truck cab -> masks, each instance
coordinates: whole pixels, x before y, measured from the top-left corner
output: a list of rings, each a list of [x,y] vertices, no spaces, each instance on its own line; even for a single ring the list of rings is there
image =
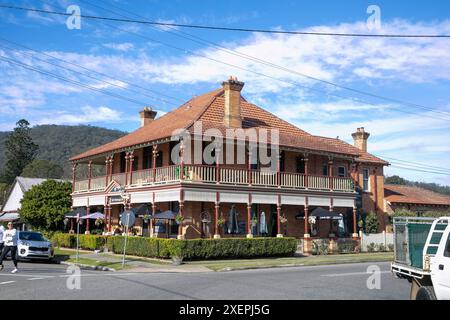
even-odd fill
[[[435,293],[437,299],[442,300],[450,300],[450,227],[447,227],[444,233],[440,244],[437,250],[436,255],[430,258],[430,275]]]
[[[411,284],[410,298],[416,300],[450,300],[450,217],[432,218],[408,217],[394,218],[394,249],[395,259],[391,266],[391,270],[396,277],[408,280]]]

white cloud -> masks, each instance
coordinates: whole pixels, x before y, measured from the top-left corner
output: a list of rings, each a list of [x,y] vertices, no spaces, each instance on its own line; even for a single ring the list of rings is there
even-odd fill
[[[124,43],[109,43],[103,44],[104,47],[115,50],[123,52],[126,52],[134,48],[134,45],[131,43],[128,42]]]
[[[46,117],[38,120],[33,123],[40,124],[59,124],[72,125],[89,123],[96,122],[113,122],[124,121],[125,119],[123,116],[122,112],[120,112],[104,106],[98,107],[85,106],[80,108],[80,112],[74,114],[70,113],[64,111],[58,112],[50,117]]]

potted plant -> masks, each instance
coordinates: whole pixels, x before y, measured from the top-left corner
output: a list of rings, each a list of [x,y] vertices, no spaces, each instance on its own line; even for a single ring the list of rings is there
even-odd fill
[[[185,218],[180,214],[177,214],[175,218],[176,223],[179,225],[181,225],[183,222]]]
[[[95,220],[95,225],[98,227],[102,226],[104,222],[103,219],[98,218],[98,219]]]
[[[280,223],[282,224],[286,224],[288,220],[284,215],[281,215],[280,218]]]
[[[148,214],[145,214],[143,217],[143,221],[146,223],[148,223],[151,218],[152,217]]]
[[[255,216],[251,219],[251,223],[252,227],[255,227],[257,225],[258,221],[257,217]]]

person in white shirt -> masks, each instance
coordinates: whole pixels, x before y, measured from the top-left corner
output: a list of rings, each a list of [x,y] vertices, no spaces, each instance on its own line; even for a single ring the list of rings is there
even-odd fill
[[[18,236],[17,231],[13,226],[12,222],[8,222],[8,230],[4,231],[2,240],[3,238],[4,245],[0,259],[0,271],[3,270],[3,261],[9,251],[11,253],[11,257],[13,261],[15,268],[12,272],[13,273],[19,272],[18,271],[17,256],[17,248]]]
[[[5,230],[3,226],[4,225],[0,225],[0,252],[2,252],[4,246],[3,235]]]

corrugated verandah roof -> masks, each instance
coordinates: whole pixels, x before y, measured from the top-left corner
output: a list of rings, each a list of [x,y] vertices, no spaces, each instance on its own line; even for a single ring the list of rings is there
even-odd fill
[[[225,137],[227,128],[223,122],[225,101],[223,95],[223,89],[218,89],[193,98],[178,108],[162,116],[151,123],[121,138],[70,158],[72,162],[112,152],[171,137],[176,130],[184,129],[194,134],[194,125],[195,121],[201,121],[203,131],[210,129],[219,129]],[[241,97],[241,113],[243,120],[242,129],[247,130],[275,129],[279,130],[279,142],[280,146],[319,152],[333,153],[352,157],[362,162],[372,162],[386,165],[388,163],[341,140],[331,138],[315,136],[308,133],[267,111],[247,101]]]
[[[388,185],[388,184],[384,186],[384,192],[385,198],[388,202],[393,203],[406,203],[415,204],[438,205],[445,205],[450,206],[450,197],[432,191],[417,187],[413,186],[397,185]]]

